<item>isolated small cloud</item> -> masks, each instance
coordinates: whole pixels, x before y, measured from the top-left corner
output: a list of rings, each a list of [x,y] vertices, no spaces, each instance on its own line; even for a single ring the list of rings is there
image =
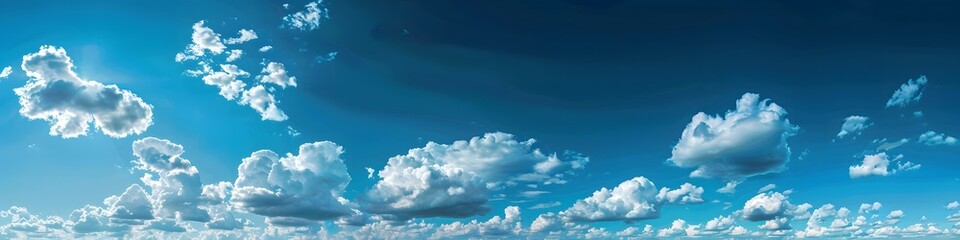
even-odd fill
[[[209,214],[202,206],[205,202],[201,197],[203,187],[200,181],[199,170],[188,160],[180,156],[184,153],[183,147],[168,140],[148,137],[133,142],[133,153],[137,158],[134,162],[136,169],[148,172],[140,179],[150,188],[151,196],[157,216],[164,218],[175,218],[187,221],[206,222],[210,220]]]
[[[937,133],[933,131],[929,131],[920,135],[918,139],[918,143],[930,146],[944,145],[951,146],[960,145],[960,141],[956,138],[947,135],[942,133]]]
[[[547,203],[541,203],[535,204],[535,205],[530,207],[530,209],[542,209],[556,207],[561,205],[561,203],[559,202],[549,202]]]
[[[910,171],[919,169],[921,165],[909,161],[903,162],[899,161],[903,158],[903,155],[898,155],[892,158],[884,152],[871,155],[865,155],[861,165],[854,165],[849,168],[849,174],[851,178],[858,178],[870,176],[886,176],[906,171]],[[889,168],[892,161],[897,163],[896,168]]]
[[[10,76],[12,74],[13,70],[14,69],[10,66],[7,66],[0,70],[0,79],[6,78]]]
[[[266,45],[268,46],[264,46],[258,49],[260,50],[257,51],[262,52],[266,52],[272,50],[273,48],[272,46]]]
[[[697,167],[689,176],[693,177],[716,178],[736,183],[750,176],[782,171],[789,160],[791,152],[786,139],[795,135],[799,128],[789,122],[786,118],[787,113],[783,108],[767,99],[762,101],[758,94],[746,93],[738,100],[736,109],[728,111],[724,116],[711,116],[701,112],[695,115],[683,131],[680,139],[673,149],[669,162],[679,167]]]
[[[841,131],[835,136],[839,139],[841,139],[848,135],[852,135],[853,134],[858,135],[873,124],[869,123],[869,118],[864,116],[857,116],[855,115],[847,117],[841,127]]]
[[[281,121],[288,119],[287,115],[278,107],[278,102],[275,98],[274,95],[267,91],[265,87],[261,85],[257,85],[247,90],[243,91],[239,103],[242,105],[247,105],[257,111],[261,116],[262,120]]]
[[[99,82],[79,78],[74,71],[74,64],[64,49],[51,46],[42,46],[38,52],[23,56],[22,68],[31,79],[24,86],[14,89],[21,105],[20,114],[32,120],[39,119],[49,122],[51,126],[49,135],[73,138],[87,134],[90,124],[108,136],[116,138],[122,138],[130,135],[143,133],[153,122],[152,107],[130,91],[120,89],[115,85],[105,85]]]
[[[758,193],[766,192],[775,189],[777,186],[774,184],[768,184],[762,187],[758,190]]]
[[[238,33],[239,36],[234,38],[230,38],[225,40],[224,43],[229,44],[238,44],[250,41],[258,38],[258,36],[254,30],[245,29],[241,29]]]
[[[922,92],[926,85],[928,80],[927,80],[926,76],[921,76],[915,80],[911,79],[906,83],[902,84],[899,89],[897,89],[889,100],[886,104],[886,107],[904,107],[908,105],[919,101],[922,96]]]
[[[308,30],[314,30],[318,28],[322,21],[329,19],[328,10],[323,4],[323,0],[317,0],[317,1],[306,4],[304,10],[283,17],[284,26],[291,29]]]

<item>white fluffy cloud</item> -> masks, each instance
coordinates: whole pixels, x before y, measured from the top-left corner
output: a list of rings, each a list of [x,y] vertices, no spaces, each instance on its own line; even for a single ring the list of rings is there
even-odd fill
[[[592,196],[578,201],[570,208],[560,213],[566,221],[583,221],[587,222],[608,221],[633,221],[660,217],[660,209],[663,204],[678,204],[699,203],[703,202],[701,196],[703,189],[688,183],[675,190],[664,188],[658,191],[654,183],[643,177],[637,177],[621,183],[613,189],[602,188],[594,192]]]
[[[193,32],[191,36],[192,42],[187,48],[185,52],[177,54],[176,59],[177,62],[181,62],[187,60],[193,60],[204,56],[208,53],[215,55],[223,53],[226,47],[221,40],[220,35],[204,25],[206,21],[199,21],[192,26]]]
[[[870,176],[886,176],[902,172],[920,169],[921,165],[908,161],[905,162],[901,161],[904,155],[898,155],[892,158],[883,152],[871,155],[866,155],[860,165],[849,166],[849,174],[851,178],[858,178]],[[896,168],[888,169],[891,162],[897,162]]]
[[[209,65],[202,61],[199,66],[203,67],[199,70],[193,71],[188,71],[188,74],[195,76],[201,76],[205,84],[218,87],[220,90],[219,94],[228,100],[234,100],[243,92],[246,85],[240,78],[249,77],[249,73],[240,69],[236,65],[228,64],[220,64],[221,71],[214,71]]]
[[[744,205],[742,212],[743,218],[749,221],[763,221],[772,220],[786,215],[791,206],[788,200],[788,197],[778,192],[771,193],[760,193],[747,201]]]
[[[701,112],[695,115],[682,133],[680,140],[674,147],[669,162],[680,167],[697,167],[689,176],[693,177],[717,178],[731,182],[738,182],[751,176],[781,171],[790,159],[791,152],[787,142],[788,138],[795,135],[799,128],[786,119],[787,112],[780,106],[767,100],[761,100],[757,94],[747,93],[738,100],[736,109],[727,112],[725,116],[711,116]]]
[[[344,149],[332,142],[324,141],[300,145],[298,156],[288,153],[284,158],[269,150],[261,150],[244,159],[238,170],[238,177],[235,182],[230,202],[239,209],[268,217],[268,221],[275,224],[289,224],[333,219],[348,215],[353,213],[348,201],[341,196],[351,178],[341,157]]]
[[[134,162],[135,168],[149,172],[140,179],[151,189],[151,195],[156,215],[163,218],[175,218],[186,221],[206,222],[210,220],[208,212],[201,207],[204,202],[201,197],[202,187],[198,170],[190,161],[181,157],[184,152],[183,147],[167,140],[150,137],[133,142],[133,154],[138,158]]]
[[[523,230],[520,220],[520,212],[518,206],[510,206],[504,209],[504,217],[499,216],[495,216],[484,222],[479,222],[475,220],[465,223],[459,222],[455,222],[448,224],[443,224],[438,227],[432,238],[437,239],[466,238],[479,238],[488,237],[503,238],[509,236],[514,236],[520,234]]]
[[[841,127],[841,131],[835,136],[839,139],[841,139],[848,135],[852,135],[853,134],[858,135],[864,130],[873,125],[869,123],[869,118],[864,116],[857,116],[855,115],[845,118],[844,122]]]
[[[80,79],[74,71],[74,64],[64,49],[51,46],[42,46],[38,52],[23,56],[22,68],[31,79],[24,86],[14,89],[21,105],[20,114],[32,120],[41,119],[51,123],[49,135],[70,138],[86,135],[90,124],[110,137],[120,138],[144,132],[152,123],[152,107],[130,91],[120,89],[115,85],[106,85],[95,81]]]
[[[758,193],[766,192],[775,189],[777,186],[774,184],[768,184],[762,187],[758,190]]]
[[[270,62],[263,69],[260,73],[264,74],[257,77],[260,82],[265,83],[270,83],[275,84],[281,87],[281,88],[285,88],[289,86],[293,87],[297,87],[296,77],[292,76],[288,76],[288,74],[283,64],[275,62]]]
[[[258,38],[258,36],[254,30],[245,29],[241,29],[238,33],[239,36],[234,38],[230,38],[225,40],[224,43],[229,44],[238,44],[250,41]]]
[[[937,133],[933,131],[929,131],[920,135],[918,139],[918,143],[924,144],[930,146],[944,145],[951,146],[960,145],[960,141],[954,137],[948,136],[942,133]]]
[[[242,105],[248,105],[259,113],[263,120],[282,121],[288,119],[287,115],[277,106],[278,102],[275,98],[274,95],[267,91],[265,87],[261,85],[257,85],[243,92],[239,103]]]
[[[306,4],[304,10],[288,15],[283,18],[284,26],[292,29],[307,30],[313,30],[318,28],[322,21],[329,18],[328,12],[327,8],[323,6],[322,0],[317,0],[317,1]]]
[[[106,210],[109,214],[107,215],[112,218],[130,220],[149,220],[154,219],[152,202],[150,197],[146,191],[139,185],[133,184],[126,189],[120,196],[106,199],[105,202],[108,207]]]
[[[12,74],[13,70],[14,69],[10,66],[7,66],[0,70],[0,79],[6,78],[10,76]]]
[[[915,80],[911,79],[906,83],[902,84],[898,90],[896,90],[886,104],[886,107],[904,107],[915,102],[919,101],[922,96],[922,92],[928,80],[927,80],[926,76],[921,76]]]
[[[475,137],[467,141],[457,141],[449,145],[430,142],[424,147],[411,149],[407,154],[390,158],[386,167],[377,174],[381,179],[363,198],[361,202],[366,210],[378,214],[390,214],[400,218],[421,217],[465,217],[484,213],[490,210],[486,204],[489,199],[488,192],[523,183],[559,184],[565,182],[564,177],[572,173],[572,170],[581,169],[588,160],[580,156],[569,156],[563,160],[555,154],[545,154],[533,147],[535,140],[517,141],[511,133],[487,133],[482,137]]]

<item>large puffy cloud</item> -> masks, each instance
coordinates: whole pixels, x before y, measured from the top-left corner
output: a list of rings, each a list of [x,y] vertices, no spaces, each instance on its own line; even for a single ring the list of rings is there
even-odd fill
[[[201,207],[205,202],[202,197],[202,187],[198,170],[190,161],[181,157],[184,152],[183,147],[168,140],[149,137],[133,142],[133,154],[138,158],[133,162],[136,164],[135,168],[149,172],[140,179],[151,189],[151,197],[157,216],[164,218],[176,218],[187,221],[208,222],[210,218],[208,212]]]
[[[563,160],[555,154],[545,154],[532,146],[536,140],[518,141],[510,133],[487,133],[482,137],[475,137],[467,141],[457,141],[450,145],[431,142],[424,147],[412,149],[406,154],[390,158],[386,167],[378,173],[380,179],[373,188],[362,197],[361,205],[369,212],[380,214],[388,214],[402,219],[414,217],[465,217],[484,213],[490,210],[486,204],[489,199],[488,192],[523,183],[559,184],[565,182],[564,177],[570,174],[572,170],[581,169],[588,160],[580,155],[568,156]]]
[[[886,104],[886,107],[904,107],[915,102],[919,101],[922,96],[922,92],[926,85],[928,80],[927,80],[926,76],[921,76],[915,80],[911,79],[907,82],[901,85],[899,89],[897,89],[891,97]]]
[[[570,208],[560,213],[566,221],[585,221],[589,222],[606,221],[632,221],[656,218],[660,216],[660,209],[663,204],[676,204],[699,203],[703,202],[701,196],[703,189],[692,185],[688,183],[675,190],[664,188],[658,191],[654,183],[643,177],[637,177],[621,183],[613,189],[602,188],[594,192],[592,196],[578,201]]]
[[[313,30],[318,28],[322,21],[329,18],[327,7],[323,6],[322,0],[317,0],[317,1],[306,4],[304,10],[288,15],[283,18],[284,26],[292,29],[307,30]]]
[[[841,127],[841,131],[837,135],[836,137],[841,139],[848,135],[852,135],[853,134],[858,135],[864,130],[871,126],[869,122],[869,118],[864,116],[857,116],[856,115],[845,118],[844,122]]]
[[[669,162],[680,167],[697,167],[690,175],[692,177],[717,178],[734,183],[751,176],[781,171],[790,159],[791,152],[786,139],[795,135],[799,128],[791,124],[786,117],[787,113],[783,108],[767,99],[762,101],[757,94],[747,93],[738,100],[736,109],[727,112],[725,116],[711,116],[701,112],[695,115],[683,131],[680,140],[674,147]]]
[[[99,82],[79,78],[74,71],[74,64],[64,49],[51,46],[42,46],[38,52],[25,55],[21,67],[31,79],[24,86],[14,89],[21,105],[20,114],[32,120],[41,119],[49,122],[51,126],[49,135],[71,138],[86,135],[91,123],[106,135],[117,138],[144,132],[152,123],[152,107],[130,91],[120,89],[115,85],[105,85]]]
[[[313,221],[339,218],[353,213],[348,201],[340,196],[351,179],[341,156],[343,149],[331,141],[302,144],[297,155],[290,153],[283,157],[269,150],[256,151],[249,157],[244,159],[238,170],[238,177],[235,182],[230,201],[236,208],[256,214],[266,216],[271,223],[283,225],[299,225]]]
[[[933,131],[929,131],[920,135],[918,139],[918,143],[930,146],[944,145],[951,146],[960,145],[960,141],[952,136],[948,136],[942,133],[937,133]]]

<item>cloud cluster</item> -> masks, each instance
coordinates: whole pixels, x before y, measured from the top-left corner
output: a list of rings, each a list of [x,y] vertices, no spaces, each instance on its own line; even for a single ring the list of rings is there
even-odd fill
[[[583,167],[589,159],[575,154],[569,154],[562,159],[556,154],[545,154],[532,146],[536,140],[517,141],[512,134],[497,132],[449,144],[427,143],[425,147],[410,149],[407,154],[393,157],[388,160],[387,166],[376,174],[381,178],[368,193],[363,195],[361,203],[366,210],[373,213],[392,215],[401,219],[416,217],[464,217],[486,213],[490,209],[486,204],[489,200],[488,192],[524,183],[560,184],[565,183],[564,177]]]
[[[268,88],[256,82],[249,86],[244,80],[251,77],[250,73],[233,64],[219,64],[219,71],[210,66],[214,61],[213,56],[228,53],[225,62],[235,62],[245,53],[240,49],[230,49],[224,44],[235,45],[245,43],[259,38],[254,30],[241,29],[236,37],[223,40],[219,34],[209,27],[204,26],[205,21],[199,21],[193,25],[192,43],[188,45],[185,51],[176,55],[176,62],[197,61],[198,69],[185,71],[187,75],[201,78],[205,84],[219,88],[219,94],[224,98],[252,108],[260,114],[262,120],[279,121],[284,121],[289,118],[279,107],[279,101],[275,98],[275,88]],[[296,77],[290,76],[283,64],[275,62],[264,63],[261,74],[255,77],[260,83],[275,84],[284,89],[297,86]]]
[[[151,197],[157,217],[172,218],[187,221],[206,222],[210,220],[208,212],[200,206],[205,202],[201,199],[202,187],[198,169],[188,160],[181,157],[184,152],[183,147],[168,140],[149,137],[133,142],[133,154],[138,158],[134,162],[135,168],[147,172],[141,179],[151,190]],[[121,196],[121,200],[125,198]]]
[[[662,205],[674,204],[702,203],[703,188],[697,187],[687,183],[674,191],[664,187],[658,191],[654,183],[643,177],[637,177],[621,183],[613,189],[602,188],[594,192],[592,196],[578,201],[570,208],[559,213],[565,221],[582,222],[617,221],[633,221],[656,218],[660,217],[660,209]]]
[[[323,20],[329,19],[328,9],[324,6],[322,0],[317,0],[317,1],[308,3],[304,6],[304,10],[290,14],[284,17],[283,16],[284,26],[291,29],[308,30],[313,30],[317,29]]]
[[[886,107],[904,107],[908,105],[919,101],[922,96],[922,92],[926,85],[928,81],[926,76],[921,76],[915,80],[911,79],[907,82],[901,85],[899,89],[896,90],[886,104]]]
[[[786,117],[787,113],[783,108],[767,99],[762,101],[758,94],[746,93],[738,100],[736,109],[728,111],[724,116],[711,116],[701,112],[695,115],[683,131],[680,139],[673,149],[669,162],[679,167],[697,167],[695,171],[691,172],[690,177],[718,178],[734,184],[750,176],[782,171],[790,159],[791,151],[786,140],[795,135],[800,128],[790,123]]]
[[[13,90],[19,98],[20,107],[19,114],[32,120],[40,119],[51,123],[49,135],[73,138],[87,134],[90,124],[108,136],[116,138],[122,138],[130,135],[143,133],[153,122],[152,106],[144,102],[141,98],[129,91],[120,89],[115,85],[105,85],[99,82],[79,78],[74,71],[74,64],[64,49],[51,46],[42,46],[38,52],[24,55],[21,67],[30,80],[23,86]]]
[[[10,66],[7,66],[0,70],[0,79],[6,78],[10,76],[12,74],[13,70],[14,69]]]
[[[238,177],[233,185],[232,197],[230,201],[236,208],[267,217],[269,222],[281,225],[300,225],[320,220],[335,219],[353,213],[348,201],[341,196],[351,178],[341,157],[343,153],[342,147],[328,141],[302,144],[297,155],[290,153],[283,157],[269,150],[261,150],[244,159],[238,169]]]

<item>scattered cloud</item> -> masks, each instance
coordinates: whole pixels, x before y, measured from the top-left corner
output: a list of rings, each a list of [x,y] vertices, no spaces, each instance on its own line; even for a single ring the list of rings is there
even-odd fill
[[[865,155],[861,165],[850,166],[849,171],[850,178],[858,178],[870,176],[886,176],[906,171],[910,171],[919,169],[921,165],[910,162],[900,162],[904,155],[897,155],[892,159],[884,152],[871,155]],[[897,162],[897,167],[893,169],[888,169],[891,161]]]
[[[275,62],[271,62],[266,65],[261,72],[263,75],[258,76],[257,78],[260,82],[265,83],[270,83],[285,88],[289,86],[293,87],[297,87],[296,77],[288,76],[287,72],[283,64]]]
[[[906,83],[902,84],[899,89],[897,89],[891,97],[886,104],[886,107],[904,107],[908,105],[919,101],[922,96],[922,92],[926,85],[928,80],[927,80],[926,76],[921,76],[915,80],[911,79]]]
[[[930,146],[934,146],[943,145],[951,146],[960,145],[960,141],[952,136],[948,136],[942,133],[937,133],[933,131],[929,131],[920,135],[918,139],[918,143]]]
[[[284,26],[291,29],[308,30],[314,30],[320,27],[321,22],[329,18],[328,9],[323,4],[323,0],[317,0],[317,1],[306,4],[304,10],[283,17]]]
[[[530,209],[542,209],[556,207],[562,205],[560,204],[562,203],[554,201],[556,202],[540,203],[530,207]]]
[[[64,49],[52,46],[42,46],[38,52],[23,56],[22,68],[30,79],[24,86],[14,89],[21,105],[20,114],[31,120],[41,119],[51,124],[49,135],[73,138],[86,135],[91,124],[106,135],[115,138],[121,138],[134,134],[142,134],[153,122],[153,107],[128,90],[123,90],[114,85],[105,85],[99,82],[79,78],[75,72],[73,62]]]
[[[704,192],[702,188],[696,187],[688,183],[675,190],[664,188],[658,191],[654,183],[643,177],[637,177],[621,183],[613,189],[602,188],[589,197],[578,201],[570,208],[559,213],[565,221],[580,222],[625,221],[632,221],[657,218],[660,216],[660,209],[662,205],[675,204],[702,203],[703,199],[699,196]]]
[[[758,190],[758,193],[761,193],[770,191],[776,188],[777,187],[776,185],[771,183],[772,184],[768,184],[762,187]]]
[[[854,134],[856,135],[860,135],[862,131],[866,129],[872,125],[869,121],[869,117],[855,115],[847,117],[841,127],[841,131],[835,136],[839,139],[841,139],[848,135]]]
[[[13,70],[14,69],[10,66],[7,66],[0,70],[0,79],[7,78],[12,74]]]
[[[689,176],[694,177],[717,178],[731,182],[738,182],[750,176],[782,171],[790,158],[791,152],[787,142],[788,138],[795,135],[799,129],[785,118],[787,113],[783,108],[767,99],[762,101],[757,94],[747,93],[738,100],[736,109],[728,111],[725,116],[711,116],[701,112],[695,115],[684,130],[679,141],[674,147],[669,162],[679,167],[697,167]]]
[[[260,47],[258,51],[261,52],[267,52],[273,49],[273,47],[268,45],[266,46]]]
[[[234,38],[230,38],[225,40],[224,43],[229,44],[238,44],[247,42],[253,40],[258,39],[258,36],[254,30],[245,29],[241,29],[238,33],[239,36]]]

